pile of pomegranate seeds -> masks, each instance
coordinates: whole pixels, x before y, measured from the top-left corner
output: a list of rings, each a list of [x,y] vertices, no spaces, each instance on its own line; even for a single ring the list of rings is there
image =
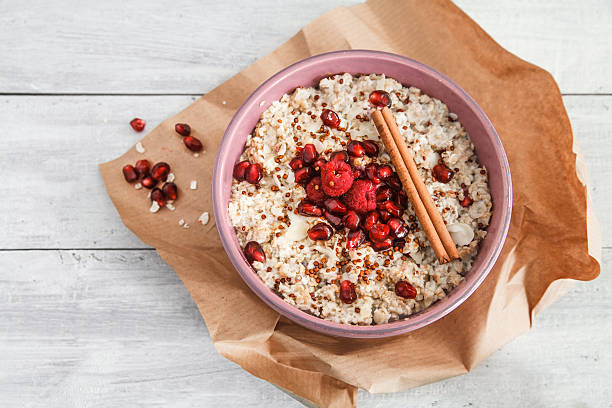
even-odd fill
[[[145,159],[137,160],[135,167],[129,164],[124,166],[122,170],[125,180],[129,183],[133,183],[139,180],[141,186],[151,190],[150,198],[152,202],[156,203],[158,207],[162,207],[172,202],[178,198],[178,187],[169,178],[170,172],[170,168],[169,164],[162,162],[156,163],[152,168],[149,161]],[[156,212],[158,208],[152,207],[152,212]],[[159,183],[164,183],[161,188],[157,187]]]
[[[131,128],[132,127],[135,131],[139,132],[143,131],[145,127],[146,123],[143,119],[137,118],[135,118],[130,121]]]
[[[197,138],[191,135],[191,128],[189,124],[185,123],[175,123],[175,130],[179,135],[183,136],[183,141],[186,147],[190,150],[197,154],[203,149],[203,145],[201,141]]]
[[[258,163],[250,163],[247,159],[238,163],[234,166],[233,177],[238,181],[246,181],[250,183],[255,185],[259,183],[263,177],[263,167]]]

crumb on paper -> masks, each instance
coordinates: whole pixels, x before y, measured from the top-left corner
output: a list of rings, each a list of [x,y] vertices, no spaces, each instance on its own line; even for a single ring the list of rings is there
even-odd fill
[[[175,211],[176,208],[175,207],[172,203],[168,202],[166,204],[166,208],[171,211]]]
[[[205,212],[202,213],[198,219],[198,222],[203,225],[204,225],[208,224],[209,220],[209,213],[205,211]]]
[[[199,153],[193,153],[193,157],[198,158],[199,157]]]
[[[184,223],[183,226],[183,228],[187,229],[190,228],[190,225],[186,223]]]
[[[174,173],[170,172],[167,177],[167,182],[172,182],[175,180],[175,176]]]
[[[192,180],[190,183],[190,189],[192,190],[196,190],[197,188],[197,182],[196,180]]]
[[[136,151],[139,153],[144,153],[145,151],[145,150],[141,142],[138,142],[135,146]]]
[[[222,105],[226,105],[227,102],[224,100],[222,101]]]
[[[180,226],[183,226],[185,224],[185,220],[184,219],[180,219],[178,222],[179,227]]]
[[[159,204],[155,201],[153,201],[149,210],[151,213],[155,213],[159,211],[160,209],[160,208]]]
[[[142,184],[139,182],[140,183],[136,183],[134,186],[135,189],[140,190],[142,188]]]

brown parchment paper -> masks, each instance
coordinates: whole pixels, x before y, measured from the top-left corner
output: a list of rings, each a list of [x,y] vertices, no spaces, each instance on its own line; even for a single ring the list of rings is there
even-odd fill
[[[358,387],[373,392],[393,392],[468,372],[503,344],[529,328],[536,313],[565,292],[573,280],[591,280],[598,276],[601,241],[596,222],[588,205],[585,173],[581,156],[576,154],[570,125],[557,85],[549,73],[505,51],[455,5],[446,0],[418,1],[373,0],[353,7],[335,9],[309,24],[287,42],[160,125],[141,140],[147,152],[139,155],[133,148],[119,158],[100,166],[106,188],[125,225],[146,243],[152,245],[184,281],[203,316],[218,352],[253,374],[274,383],[322,407],[355,407]],[[231,265],[221,245],[212,217],[211,174],[218,143],[235,110],[260,83],[285,66],[311,55],[334,50],[359,48],[389,51],[419,60],[446,74],[471,94],[489,116],[501,137],[510,162],[514,189],[514,207],[509,235],[497,265],[479,289],[458,309],[430,326],[402,336],[377,340],[353,340],[329,337],[309,331],[281,317],[252,294]],[[156,214],[149,213],[146,192],[136,190],[122,179],[121,167],[144,157],[154,162],[164,160],[172,166],[181,194],[174,213],[164,209]],[[172,126],[177,122],[188,122],[207,150],[197,159],[187,152]],[[196,222],[203,210],[211,212],[211,222],[204,227]],[[188,230],[177,226],[181,218],[192,226]],[[198,180],[198,190],[189,190],[189,181]]]

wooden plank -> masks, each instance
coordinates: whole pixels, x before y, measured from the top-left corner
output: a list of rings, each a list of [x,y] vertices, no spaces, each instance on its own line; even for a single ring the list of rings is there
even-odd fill
[[[114,407],[137,406],[183,406],[300,407],[298,403],[269,384],[251,376],[217,354],[195,305],[177,276],[153,251],[116,250],[112,251],[13,251],[0,253],[0,362],[0,393],[4,407],[97,406]],[[606,406],[611,400],[610,388],[612,357],[607,351],[612,337],[612,274],[605,273],[593,282],[579,283],[565,296],[537,317],[533,330],[509,343],[469,374],[396,394],[372,395],[361,391],[359,407],[402,406],[423,407],[492,406],[505,407],[528,406]],[[604,250],[604,271],[612,268],[612,249]]]
[[[0,234],[0,249],[45,248],[136,248],[145,247],[133,234],[124,227],[106,194],[96,164],[120,155],[138,140],[140,135],[132,131],[128,123],[133,116],[141,116],[148,121],[147,129],[153,128],[157,123],[188,105],[195,98],[188,96],[0,96],[0,122],[8,124],[2,134],[4,143],[0,145],[0,155],[7,159],[0,161],[0,171],[12,196],[4,200],[0,220],[8,234]],[[582,148],[592,177],[591,191],[604,231],[612,229],[612,215],[608,210],[612,205],[612,167],[606,155],[612,151],[612,96],[571,96],[565,98],[577,138]],[[612,246],[612,235],[606,233],[604,246]]]
[[[306,2],[279,2],[275,0],[262,0],[255,2],[220,2],[211,0],[171,2],[129,2],[114,0],[93,3],[73,0],[63,2],[61,8],[42,0],[35,0],[24,7],[20,2],[2,2],[0,9],[0,93],[205,93],[284,42],[310,21],[336,6],[357,4],[357,0],[314,0]],[[489,2],[479,0],[457,0],[458,4],[501,44],[514,53],[549,70],[558,81],[564,93],[612,93],[612,79],[608,68],[612,63],[612,26],[609,22],[612,6],[608,0],[551,0],[536,2],[525,0],[505,0],[496,2],[493,8]]]

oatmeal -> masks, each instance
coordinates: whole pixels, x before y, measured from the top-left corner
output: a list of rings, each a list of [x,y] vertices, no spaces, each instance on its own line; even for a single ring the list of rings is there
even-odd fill
[[[468,135],[456,116],[442,102],[383,75],[362,75],[338,74],[321,80],[318,87],[300,88],[276,101],[264,112],[247,142],[239,163],[234,167],[234,179],[228,211],[245,256],[263,282],[288,303],[315,316],[338,323],[363,325],[380,324],[403,318],[424,309],[445,296],[460,283],[471,267],[490,220],[492,206],[486,171],[479,163]],[[408,201],[393,165],[379,138],[370,114],[379,106],[390,106],[403,138],[412,150],[419,172],[457,247],[461,259],[440,264]]]

